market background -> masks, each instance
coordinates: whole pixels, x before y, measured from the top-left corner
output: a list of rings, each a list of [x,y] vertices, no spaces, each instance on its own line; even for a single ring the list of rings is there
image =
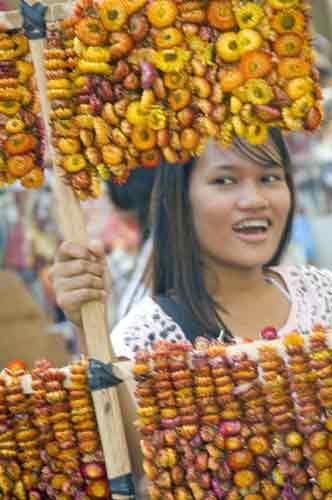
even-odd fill
[[[46,356],[57,365],[62,366],[79,355],[74,328],[65,318],[56,304],[49,273],[57,247],[61,241],[57,220],[56,208],[52,193],[52,173],[48,170],[46,186],[36,192],[23,190],[15,185],[0,191],[0,369],[15,357],[21,359],[31,366],[34,360]],[[313,27],[317,64],[320,71],[324,98],[325,120],[319,131],[312,136],[302,132],[289,134],[287,139],[293,162],[296,187],[297,209],[292,240],[287,254],[284,259],[285,263],[308,264],[332,270],[332,34],[332,0],[313,0]],[[114,326],[143,291],[140,285],[140,278],[148,258],[151,244],[148,236],[147,201],[153,179],[153,171],[141,176],[138,171],[130,187],[140,193],[133,201],[130,193],[104,185],[101,199],[84,203],[90,238],[100,238],[104,243],[113,280],[113,291],[109,306],[110,326]],[[18,2],[10,0],[0,0],[0,20],[1,12],[18,8]],[[59,3],[52,0],[47,3]]]

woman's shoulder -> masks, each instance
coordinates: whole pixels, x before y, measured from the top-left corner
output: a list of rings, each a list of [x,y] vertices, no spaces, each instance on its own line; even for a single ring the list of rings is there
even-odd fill
[[[332,270],[326,269],[321,269],[314,266],[306,265],[307,266],[293,265],[289,265],[285,266],[281,265],[274,268],[274,270],[282,276],[285,282],[288,287],[298,286],[314,288],[322,288],[325,290],[326,287],[330,288],[332,284]]]
[[[332,325],[332,271],[327,269],[319,269],[313,266],[281,266],[274,269],[283,279],[289,293],[292,305],[291,314],[292,319],[297,328],[306,333],[310,331],[315,324],[320,323],[328,325]]]
[[[179,325],[170,318],[152,297],[148,296],[143,299],[131,309],[127,315],[117,324],[111,333],[111,339],[113,348],[117,356],[124,356],[131,359],[138,350],[151,348],[156,341],[163,340],[167,340],[173,342],[184,340],[184,335]]]

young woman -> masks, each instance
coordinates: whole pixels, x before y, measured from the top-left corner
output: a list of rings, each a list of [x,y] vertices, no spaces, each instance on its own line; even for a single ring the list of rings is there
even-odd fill
[[[116,354],[130,358],[139,349],[148,347],[160,338],[177,342],[189,337],[193,333],[222,339],[226,342],[284,333],[296,328],[306,334],[315,323],[332,323],[332,273],[311,268],[282,267],[278,265],[289,238],[294,210],[294,193],[289,155],[279,131],[271,130],[269,140],[262,146],[253,146],[238,138],[231,149],[223,149],[211,140],[201,157],[181,166],[164,166],[158,171],[153,200],[153,283],[151,296],[146,298],[119,323],[111,335]],[[80,325],[80,306],[84,301],[106,297],[103,278],[102,249],[94,242],[86,250],[66,241],[60,248],[54,270],[54,279],[58,301],[70,319]]]

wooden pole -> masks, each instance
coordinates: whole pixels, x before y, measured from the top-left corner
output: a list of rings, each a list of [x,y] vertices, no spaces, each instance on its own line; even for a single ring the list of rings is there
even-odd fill
[[[116,386],[94,390],[92,394],[100,436],[104,453],[107,472],[114,500],[130,498],[135,498],[134,493],[123,493],[120,489],[126,490],[126,485],[130,485],[132,481],[129,454],[119,400]],[[88,239],[85,222],[81,206],[72,189],[63,183],[60,174],[60,168],[57,164],[57,157],[52,146],[51,133],[49,118],[50,105],[47,96],[47,84],[43,61],[45,43],[43,38],[30,39],[30,46],[40,98],[42,115],[45,123],[46,136],[49,158],[53,167],[53,171],[55,180],[53,188],[58,207],[59,219],[64,238],[87,247]],[[109,338],[109,333],[107,328],[105,304],[96,301],[83,305],[82,310],[82,316],[84,337],[87,348],[88,359],[97,360],[108,365],[113,362],[115,358]],[[36,2],[31,1],[30,5]]]

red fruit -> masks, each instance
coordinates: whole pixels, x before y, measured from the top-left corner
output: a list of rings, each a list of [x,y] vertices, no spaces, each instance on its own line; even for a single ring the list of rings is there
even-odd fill
[[[107,80],[103,80],[98,88],[100,97],[106,101],[107,101],[111,100],[113,96],[113,92],[111,83],[108,81]]]
[[[98,115],[101,113],[103,105],[102,106],[102,102],[95,94],[90,97],[90,101],[91,111],[93,115]]]
[[[208,460],[209,456],[207,452],[200,452],[196,457],[195,466],[196,470],[200,472],[203,472],[207,470],[208,464]]]
[[[157,131],[157,142],[158,146],[162,148],[167,146],[169,143],[169,133],[167,129],[162,129]]]
[[[121,81],[128,75],[130,70],[128,65],[125,61],[121,60],[116,63],[116,64],[113,71],[112,78],[117,82]]]
[[[131,72],[133,73],[129,73],[125,78],[123,82],[123,86],[128,90],[135,90],[139,88],[140,86],[140,82],[138,77],[135,73]]]
[[[70,181],[74,189],[81,190],[85,190],[89,189],[91,183],[91,179],[90,174],[86,171],[82,171],[77,173],[70,176]]]
[[[194,111],[189,107],[186,107],[177,113],[177,117],[182,127],[190,127],[194,119],[195,115]]]
[[[276,86],[273,86],[273,91],[276,102],[276,104],[282,107],[289,106],[291,103],[290,99],[287,94],[287,93],[283,91],[280,87]]]
[[[110,39],[110,43],[111,45],[109,51],[111,58],[118,58],[122,57],[127,54],[132,50],[133,46],[133,42],[132,38],[128,33],[122,32],[112,32]]]
[[[307,115],[305,121],[305,128],[308,130],[315,130],[320,124],[322,120],[322,114],[320,110],[315,107],[311,109],[310,110]]]
[[[241,424],[239,421],[233,420],[235,421],[228,421],[222,422],[219,426],[219,432],[224,436],[229,436],[239,434],[241,430]]]
[[[135,15],[130,17],[129,26],[129,31],[132,37],[135,41],[139,41],[144,39],[148,31],[149,27],[149,25],[146,17],[142,15]]]

